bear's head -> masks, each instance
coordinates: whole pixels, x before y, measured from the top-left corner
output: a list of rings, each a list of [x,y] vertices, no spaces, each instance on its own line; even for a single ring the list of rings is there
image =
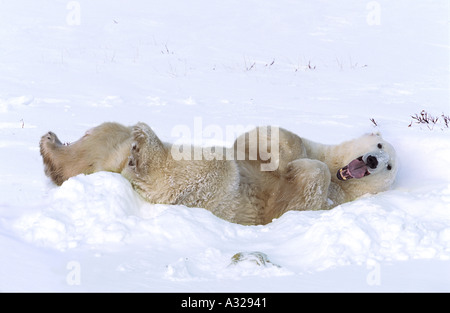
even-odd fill
[[[376,193],[387,190],[391,187],[395,180],[398,169],[396,154],[393,146],[383,139],[380,134],[368,134],[361,137],[338,146],[338,151],[337,155],[339,159],[335,159],[335,164],[338,164],[334,179],[346,192],[352,199],[367,193]]]

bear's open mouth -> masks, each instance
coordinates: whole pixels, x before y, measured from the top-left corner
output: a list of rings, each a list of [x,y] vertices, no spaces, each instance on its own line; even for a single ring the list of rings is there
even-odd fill
[[[342,168],[337,171],[337,178],[340,180],[345,181],[354,178],[358,179],[366,176],[371,174],[368,170],[367,166],[363,160],[362,156],[350,162],[349,164]]]

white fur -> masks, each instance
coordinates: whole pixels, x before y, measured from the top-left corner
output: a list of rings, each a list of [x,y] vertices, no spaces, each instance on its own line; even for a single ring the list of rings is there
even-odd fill
[[[398,167],[394,148],[378,134],[370,134],[336,145],[325,145],[302,138],[284,129],[261,127],[240,136],[226,154],[242,156],[232,159],[215,158],[212,154],[201,160],[178,160],[171,152],[175,148],[170,144],[161,142],[148,125],[139,123],[133,127],[125,127],[116,123],[105,123],[91,130],[80,140],[70,145],[63,145],[53,132],[43,136],[40,144],[47,175],[58,184],[73,176],[83,173],[87,174],[103,170],[121,173],[146,200],[153,203],[178,204],[207,209],[223,219],[240,224],[266,224],[290,210],[314,210],[329,209],[344,202],[351,201],[367,193],[377,193],[389,189],[394,182]],[[359,157],[367,158],[369,154],[379,157],[379,165],[368,176],[341,181],[336,177],[337,171]],[[258,158],[250,158],[253,144]],[[258,149],[258,144],[271,150]],[[251,142],[251,138],[259,138],[257,143]],[[270,165],[270,170],[264,169],[264,165]]]

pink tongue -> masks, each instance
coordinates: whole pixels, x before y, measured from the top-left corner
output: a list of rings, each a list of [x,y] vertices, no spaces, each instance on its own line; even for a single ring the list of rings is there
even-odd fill
[[[365,164],[362,160],[356,159],[352,161],[351,161],[348,166],[348,170],[350,174],[353,178],[363,178],[367,170],[367,168]]]

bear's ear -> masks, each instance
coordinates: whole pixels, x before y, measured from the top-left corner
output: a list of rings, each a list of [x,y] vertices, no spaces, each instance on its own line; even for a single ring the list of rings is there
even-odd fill
[[[377,136],[381,138],[382,138],[382,137],[380,132],[378,132],[370,134],[373,136]]]

